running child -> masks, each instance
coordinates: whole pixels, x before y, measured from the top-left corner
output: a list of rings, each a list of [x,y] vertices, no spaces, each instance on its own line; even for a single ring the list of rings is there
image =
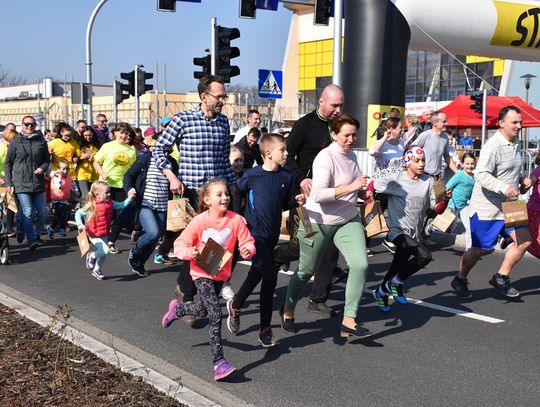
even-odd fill
[[[209,317],[209,326],[210,344],[214,368],[214,380],[218,381],[223,379],[235,372],[236,368],[224,359],[221,335],[221,324],[222,314],[218,296],[224,282],[228,280],[231,274],[231,258],[216,275],[212,276],[196,265],[207,239],[211,238],[232,253],[238,240],[239,250],[243,258],[250,259],[255,253],[254,240],[241,216],[227,209],[230,199],[226,181],[222,179],[216,179],[208,182],[202,187],[199,193],[199,210],[200,214],[193,218],[186,228],[175,242],[174,251],[179,259],[190,260],[190,272],[200,297],[197,302],[184,303],[177,299],[170,301],[167,313],[162,317],[162,326],[168,328],[174,321],[187,315],[193,315],[200,318]]]
[[[86,259],[86,267],[96,279],[103,280],[104,278],[102,267],[109,252],[108,239],[108,235],[115,210],[127,207],[135,196],[134,190],[130,190],[126,199],[122,202],[116,202],[111,199],[111,193],[109,185],[103,181],[97,181],[92,184],[90,191],[87,195],[86,204],[75,213],[75,219],[79,232],[86,229],[90,242],[95,246],[96,250],[87,254]]]
[[[462,169],[455,173],[446,184],[446,188],[452,192],[452,197],[448,204],[448,208],[454,210],[455,214],[459,216],[462,223],[465,228],[466,242],[466,247],[467,251],[471,247],[472,243],[470,232],[470,227],[468,206],[472,193],[475,181],[474,178],[474,170],[476,166],[476,159],[472,153],[467,152],[463,154],[461,162],[462,164]]]
[[[251,267],[245,280],[235,296],[226,303],[229,314],[227,326],[231,333],[235,334],[239,331],[240,323],[240,310],[249,296],[261,280],[260,299],[260,314],[259,341],[265,349],[274,346],[271,324],[274,292],[277,282],[278,266],[274,264],[274,251],[279,239],[281,224],[282,212],[296,206],[297,202],[301,204],[305,201],[304,194],[294,195],[294,175],[283,166],[287,158],[286,142],[282,135],[270,133],[261,137],[260,148],[263,158],[263,165],[248,169],[242,178],[236,181],[236,188],[239,194],[246,198],[245,216],[252,235],[255,239],[256,254],[253,258]]]
[[[424,173],[425,157],[423,149],[418,146],[411,146],[404,152],[404,162],[406,170],[388,177],[376,179],[374,185],[377,193],[384,193],[388,195],[388,239],[397,247],[391,265],[380,286],[372,291],[381,312],[387,312],[391,310],[388,302],[389,296],[393,296],[394,300],[399,303],[404,304],[408,302],[403,289],[403,284],[409,277],[428,264],[432,259],[431,253],[420,240],[423,219],[425,211],[435,207],[435,197],[433,187],[433,178]]]
[[[59,229],[60,236],[65,237],[68,218],[69,214],[68,211],[71,212],[70,198],[74,187],[74,182],[69,171],[69,164],[63,160],[58,161],[58,169],[50,172],[50,195],[53,213],[53,219],[51,224],[47,229],[48,235],[50,239],[53,239],[55,231]]]

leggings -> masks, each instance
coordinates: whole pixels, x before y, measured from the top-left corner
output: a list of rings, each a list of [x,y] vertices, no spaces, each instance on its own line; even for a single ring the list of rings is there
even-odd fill
[[[321,262],[327,248],[332,242],[343,255],[350,269],[346,285],[344,315],[355,318],[357,314],[358,307],[365,285],[365,278],[368,266],[367,253],[365,243],[365,233],[359,218],[357,216],[344,224],[336,225],[312,224],[312,229],[318,233],[308,239],[301,224],[298,234],[300,249],[299,269],[294,273],[289,282],[286,297],[286,309],[294,309],[303,289]]]
[[[198,301],[193,303],[181,303],[176,315],[180,317],[187,315],[193,315],[199,318],[203,318],[208,316],[209,322],[209,333],[211,350],[214,366],[219,360],[224,359],[221,335],[221,318],[222,320],[221,306],[219,302],[218,296],[224,282],[203,278],[194,279],[194,283],[197,288],[199,295]]]
[[[258,284],[262,281],[260,292],[260,329],[270,327],[273,308],[273,299],[277,281],[277,268],[274,264],[273,257],[273,252],[276,242],[274,241],[265,241],[261,239],[255,239],[256,252],[253,258],[251,267],[246,278],[235,297],[235,305],[240,309],[247,298],[253,291]]]
[[[96,266],[101,269],[105,261],[107,255],[109,254],[108,241],[107,236],[103,237],[89,237],[90,242],[93,244],[96,250],[93,253],[96,258]]]
[[[58,228],[62,229],[66,229],[67,224],[68,220],[68,212],[71,208],[70,203],[57,201],[52,203],[53,213],[53,219],[51,224],[51,228],[54,229]]]
[[[397,275],[400,280],[404,281],[419,270],[427,265],[432,259],[431,253],[426,247],[416,240],[405,234],[400,234],[392,241],[396,246],[396,250],[390,267],[383,280],[383,286],[395,276]]]

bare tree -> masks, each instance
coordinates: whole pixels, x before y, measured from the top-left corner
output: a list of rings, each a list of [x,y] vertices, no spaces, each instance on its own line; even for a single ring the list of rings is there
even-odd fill
[[[26,79],[20,76],[12,75],[9,70],[2,67],[2,64],[0,64],[0,86],[10,86],[20,84],[24,84],[28,82]]]
[[[227,89],[227,93],[236,95],[239,94],[241,95],[241,99],[245,105],[245,95],[248,94],[248,105],[255,107],[261,106],[265,106],[268,102],[266,100],[259,97],[258,94],[258,87],[253,85],[237,84],[233,85],[228,85]]]

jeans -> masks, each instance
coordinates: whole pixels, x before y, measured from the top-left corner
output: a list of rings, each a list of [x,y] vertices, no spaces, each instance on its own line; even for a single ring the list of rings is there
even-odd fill
[[[17,193],[18,198],[21,206],[23,229],[26,235],[28,246],[32,245],[37,239],[43,229],[45,223],[47,212],[46,196],[44,192],[36,192],[32,193]],[[36,217],[35,224],[33,220],[35,212]]]
[[[140,210],[139,217],[140,223],[143,229],[143,233],[137,241],[133,251],[138,257],[141,265],[145,263],[153,252],[157,242],[159,239],[165,228],[166,216],[166,212],[154,210],[147,206],[143,206]]]

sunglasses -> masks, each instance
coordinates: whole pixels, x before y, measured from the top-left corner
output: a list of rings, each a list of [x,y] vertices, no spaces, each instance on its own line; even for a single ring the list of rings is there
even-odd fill
[[[31,126],[35,126],[36,124],[32,122],[25,122],[27,123],[23,123],[23,125],[28,127]]]

